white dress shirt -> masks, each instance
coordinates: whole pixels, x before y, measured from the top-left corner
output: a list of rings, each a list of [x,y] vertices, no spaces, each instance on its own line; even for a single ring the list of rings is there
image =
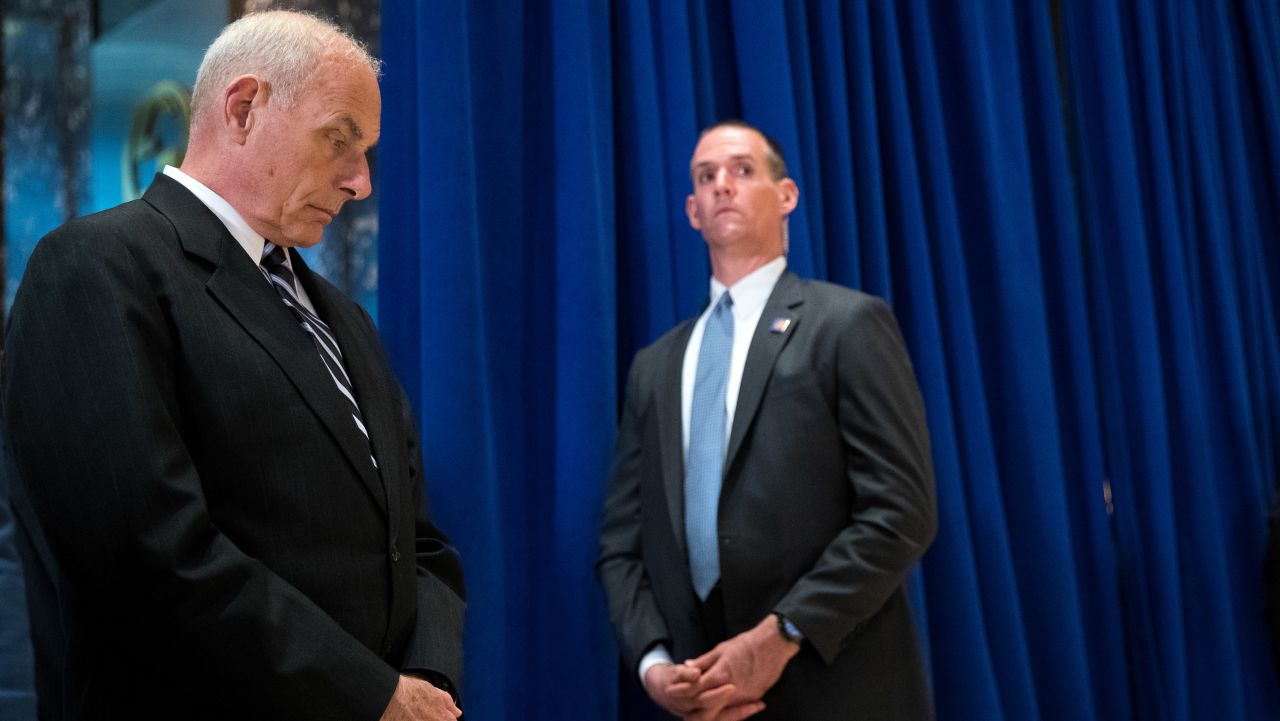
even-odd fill
[[[180,183],[215,214],[249,256],[256,266],[260,266],[266,240],[251,228],[241,215],[221,196],[176,167],[166,165],[163,170],[164,174]],[[307,309],[318,316],[312,303],[301,283],[295,283],[299,299]],[[293,272],[290,254],[286,252],[285,257],[289,270]]]
[[[732,307],[734,330],[731,358],[725,396],[726,407],[725,452],[732,427],[740,386],[751,341],[765,305],[777,282],[786,268],[786,256],[779,256],[741,279],[729,289],[714,278],[710,279],[710,302],[693,327],[684,355],[681,382],[682,456],[688,454],[690,419],[694,386],[701,343],[707,320],[723,293],[729,292],[733,301]],[[645,672],[654,665],[673,662],[668,649],[660,643],[644,655],[639,665],[640,679],[643,687]]]

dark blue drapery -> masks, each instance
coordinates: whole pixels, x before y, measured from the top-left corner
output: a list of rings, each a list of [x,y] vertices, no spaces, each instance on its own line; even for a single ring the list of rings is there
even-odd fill
[[[865,289],[890,299],[903,327],[927,405],[939,487],[940,533],[913,584],[941,719],[1262,719],[1280,716],[1280,687],[1261,632],[1259,572],[1267,501],[1276,485],[1280,398],[1280,10],[1268,0],[1169,3],[1046,2],[635,1],[383,1],[384,111],[381,151],[380,326],[421,418],[434,513],[462,549],[470,587],[465,698],[469,719],[610,719],[643,712],[618,665],[601,593],[591,574],[599,512],[624,374],[634,351],[698,308],[706,295],[706,249],[684,219],[688,159],[699,127],[725,117],[745,117],[781,140],[802,197],[791,223],[790,266],[799,273]]]

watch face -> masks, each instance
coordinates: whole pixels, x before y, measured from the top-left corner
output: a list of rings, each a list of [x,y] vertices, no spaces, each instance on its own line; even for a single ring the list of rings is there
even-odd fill
[[[779,627],[782,635],[790,641],[800,643],[803,639],[803,635],[797,626],[791,620],[778,613]]]

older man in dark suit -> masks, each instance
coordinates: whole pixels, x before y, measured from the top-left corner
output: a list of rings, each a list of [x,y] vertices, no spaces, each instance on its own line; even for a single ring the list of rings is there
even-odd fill
[[[800,721],[826,719],[925,719],[933,716],[920,651],[902,586],[936,532],[935,490],[922,402],[896,321],[884,301],[827,283],[800,280],[785,269],[786,217],[798,205],[798,187],[788,176],[778,146],[750,125],[731,120],[704,131],[693,154],[687,215],[708,245],[712,270],[710,304],[698,317],[686,321],[637,355],[632,366],[604,516],[598,569],[626,661],[655,703],[682,718],[734,720],[752,716]]]
[[[425,519],[418,444],[408,407],[367,313],[306,267],[294,249],[315,244],[344,203],[370,194],[367,152],[379,136],[378,64],[354,40],[326,22],[292,12],[249,15],[229,26],[209,48],[196,79],[189,150],[181,169],[166,167],[141,200],[66,224],[41,241],[29,264],[8,328],[3,387],[7,424],[19,471],[19,518],[37,540],[28,558],[44,582],[34,583],[41,717],[51,719],[453,719],[461,713],[449,691],[458,684],[464,602],[460,562],[444,536]]]

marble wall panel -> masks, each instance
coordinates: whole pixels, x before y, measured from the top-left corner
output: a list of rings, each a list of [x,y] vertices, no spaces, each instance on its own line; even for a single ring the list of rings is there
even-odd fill
[[[10,307],[27,260],[37,241],[47,232],[82,212],[87,194],[89,92],[87,60],[90,36],[90,0],[7,0],[4,10],[4,195],[5,199],[4,238],[5,269],[3,307]]]

